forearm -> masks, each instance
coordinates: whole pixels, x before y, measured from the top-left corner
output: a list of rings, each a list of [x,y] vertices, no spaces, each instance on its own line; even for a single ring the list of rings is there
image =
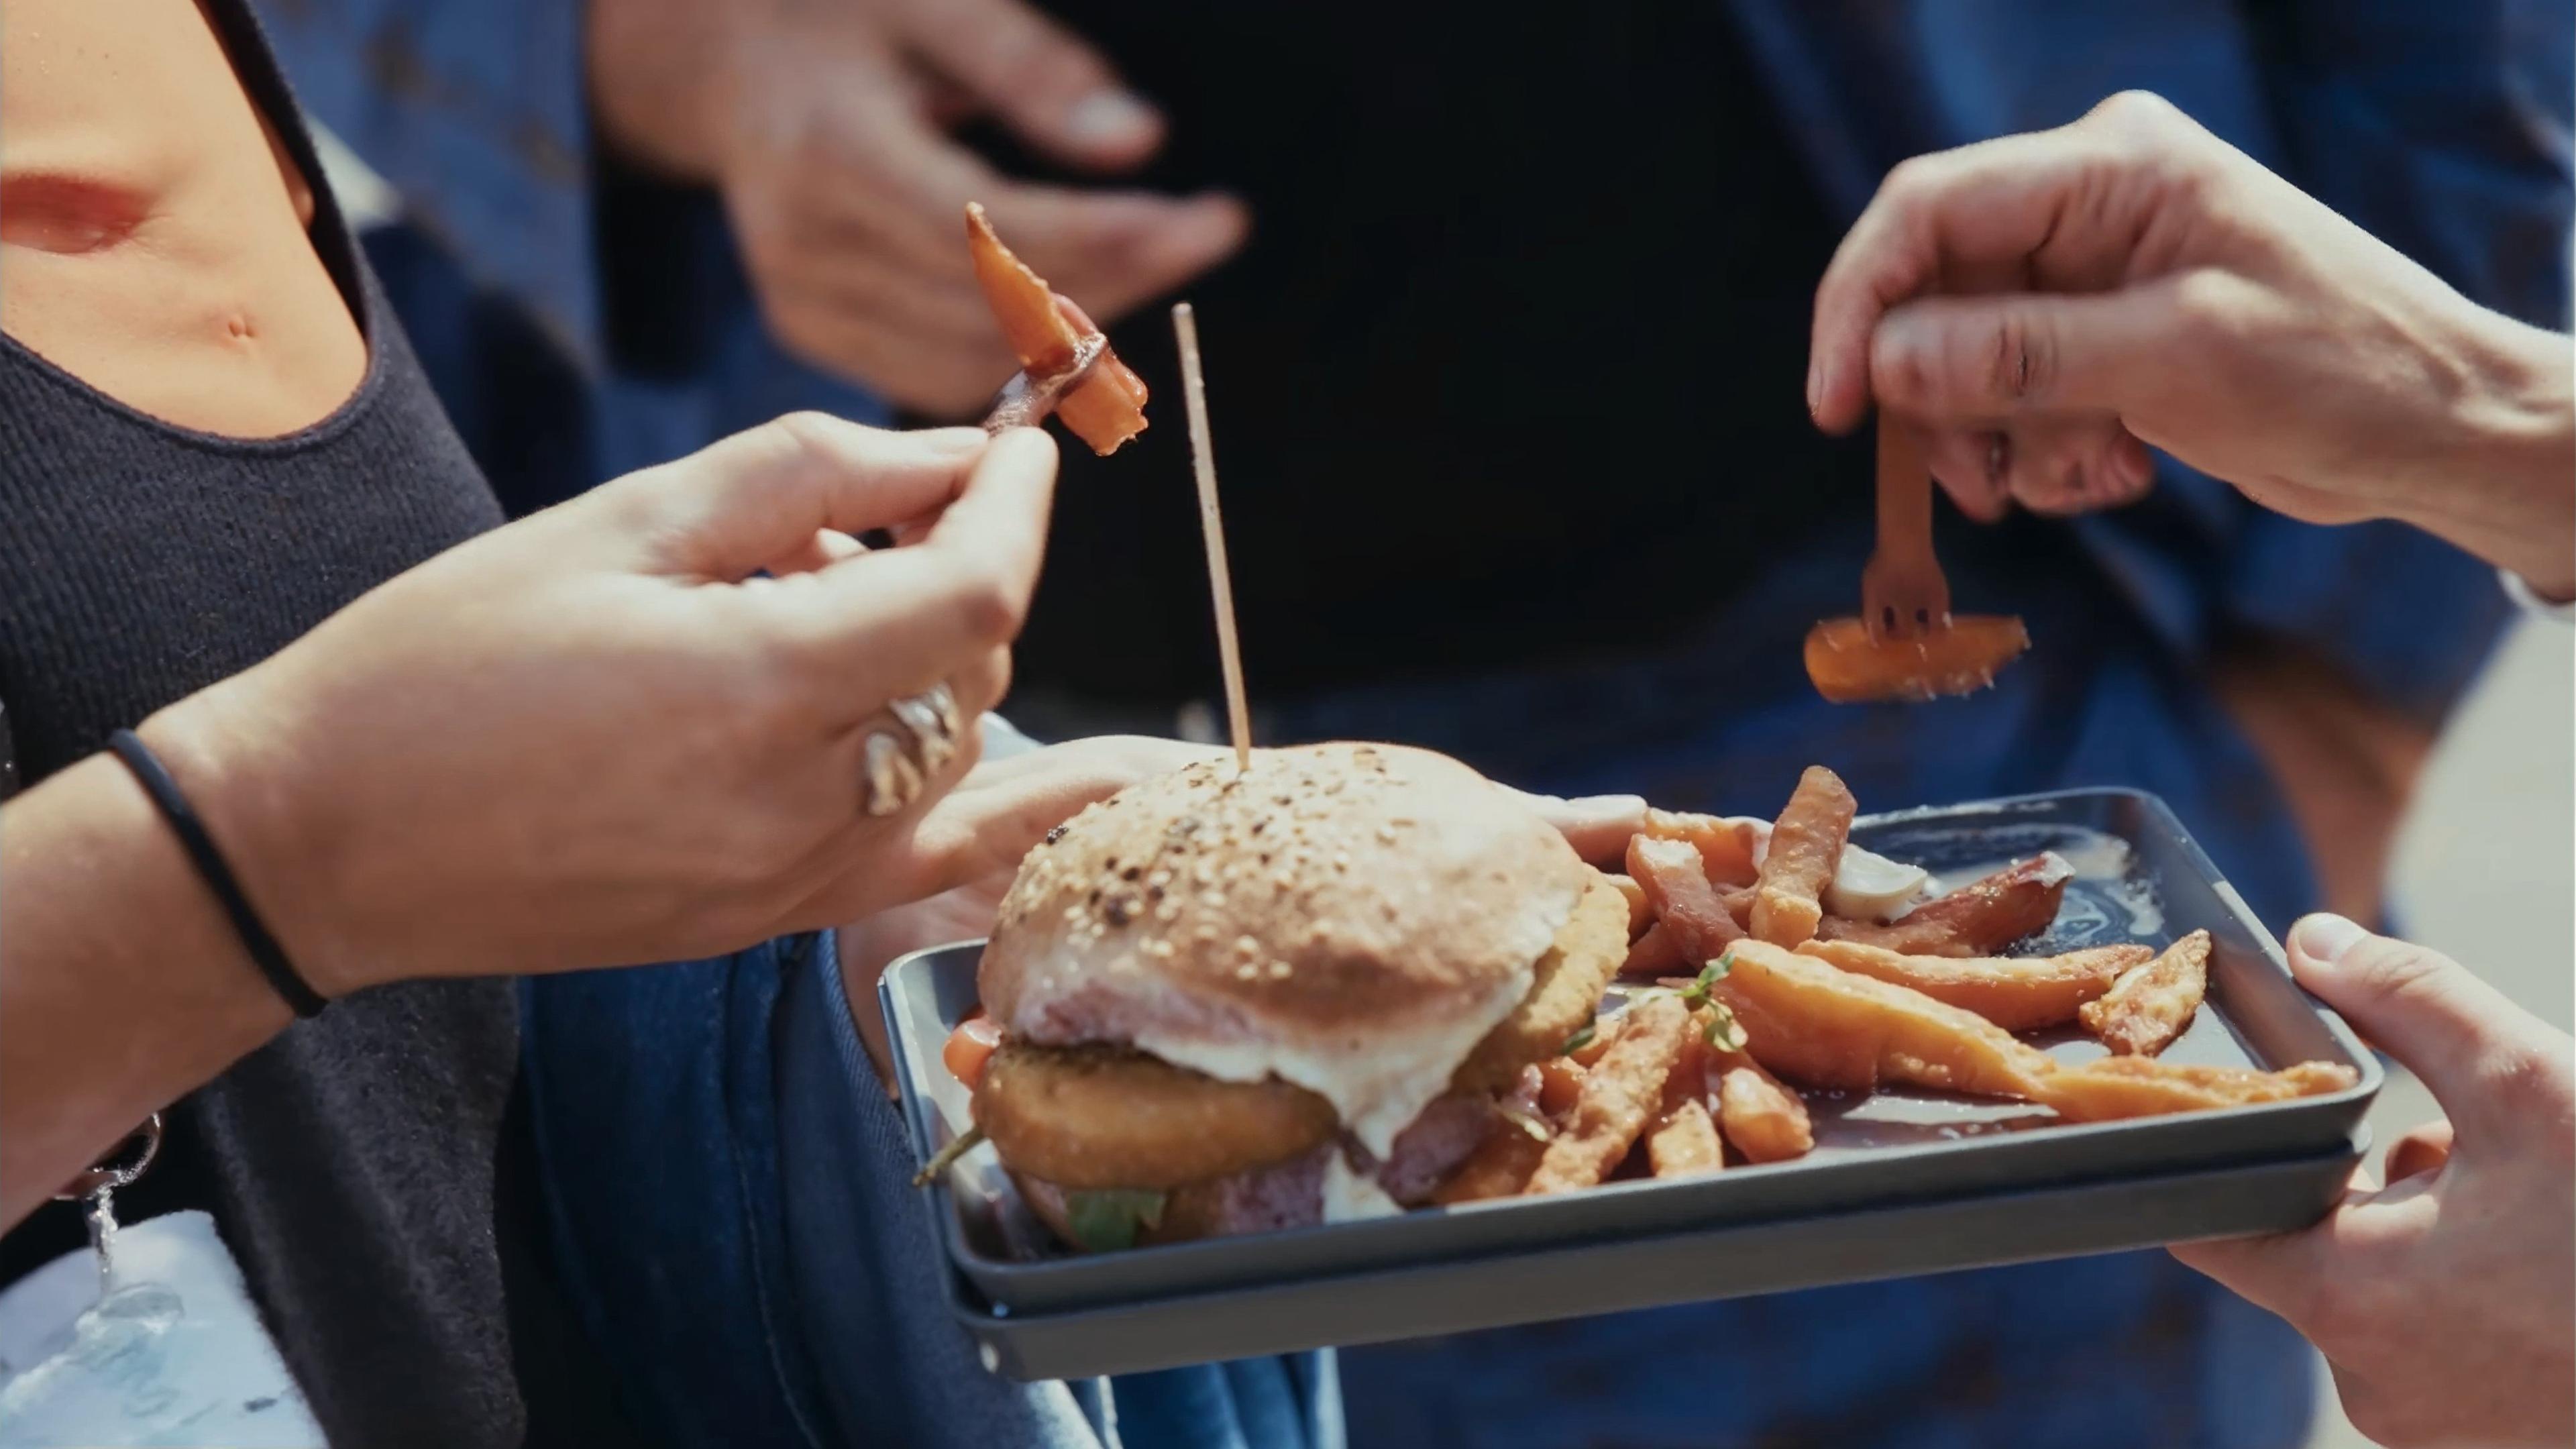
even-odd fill
[[[116,759],[101,754],[73,766],[0,809],[0,1096],[0,1224],[14,1225],[149,1114],[203,1083],[284,1028],[292,1015],[254,968],[216,903],[139,785]]]
[[[2450,411],[2437,474],[2423,480],[2401,518],[2521,577],[2540,593],[2555,600],[2576,597],[2576,359],[2568,337],[2481,312],[2474,341],[2467,349],[2479,384],[2464,392]]]

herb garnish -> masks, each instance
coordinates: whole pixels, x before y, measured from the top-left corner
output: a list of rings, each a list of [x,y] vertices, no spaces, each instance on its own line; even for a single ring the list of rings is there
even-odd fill
[[[1141,1230],[1160,1225],[1167,1199],[1165,1192],[1146,1190],[1086,1190],[1065,1193],[1067,1225],[1076,1245],[1089,1252],[1117,1251],[1133,1247]]]

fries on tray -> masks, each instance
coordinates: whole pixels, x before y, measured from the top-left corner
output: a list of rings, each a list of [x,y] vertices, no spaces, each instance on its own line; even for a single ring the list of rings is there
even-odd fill
[[[1021,1043],[1006,1008],[978,1016],[974,947],[897,962],[884,987],[905,1099],[925,1159],[975,1118],[1000,1146],[952,1143],[937,1168],[934,1215],[958,1272],[959,1318],[1013,1376],[1107,1372],[1876,1276],[2300,1225],[2333,1199],[2356,1153],[2350,1134],[2376,1081],[2367,1052],[2296,990],[2273,948],[2153,801],[2116,791],[1854,819],[1818,771],[1786,822],[1653,811],[1622,853],[1587,865],[1573,906],[1522,979],[1520,999],[1463,1056],[1441,1095],[1382,1153],[1354,1144],[1333,1080],[1211,1079],[1222,1060],[1178,1049]],[[1214,776],[1171,815],[1243,840],[1242,886],[1230,887],[1223,853],[1204,888],[1195,861],[1096,847],[1030,923],[1082,907],[1069,946],[1117,961],[1121,918],[1153,920],[1158,869],[1193,895],[1257,885],[1251,902],[1362,888],[1362,870],[1412,872],[1357,847],[1375,828],[1350,830],[1281,887],[1269,875],[1290,863]],[[1210,955],[1207,990],[1288,989],[1332,958],[1234,953]],[[1786,948],[1748,931],[1765,881],[1817,911],[1812,935]],[[1337,1218],[1296,1203],[1317,1190],[1380,1203]],[[1310,830],[1342,799],[1319,764]],[[1706,1243],[1709,1252],[1657,1257],[1647,1243]],[[1808,843],[1843,832],[1832,859]],[[1101,1002],[1058,996],[1097,1017]]]

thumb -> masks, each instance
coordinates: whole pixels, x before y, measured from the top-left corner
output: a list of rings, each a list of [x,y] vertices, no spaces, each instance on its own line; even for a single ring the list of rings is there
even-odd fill
[[[2292,928],[2289,951],[2292,970],[2303,985],[2425,1082],[2463,1140],[2510,1125],[2519,1112],[2501,1088],[2525,1072],[2544,1027],[2482,980],[2444,955],[2414,944],[2372,934],[2342,916],[2321,913],[2305,917]]]
[[[1151,105],[1124,87],[1104,59],[1082,40],[1020,0],[915,0],[905,8],[908,37],[932,67],[957,83],[1027,140],[1072,164],[1106,170],[1124,170],[1141,163],[1159,147],[1165,131],[1161,116]]]
[[[2118,412],[2136,385],[2132,374],[2153,365],[2172,314],[2151,288],[2096,295],[2011,295],[1926,297],[1895,307],[1881,319],[1872,337],[1869,358],[1872,394],[1881,407],[1938,424],[2059,411]]]

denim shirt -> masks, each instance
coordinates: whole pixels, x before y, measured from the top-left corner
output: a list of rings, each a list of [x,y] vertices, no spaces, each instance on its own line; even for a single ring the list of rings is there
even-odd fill
[[[671,1445],[899,1445],[919,1449],[1340,1449],[1341,1414],[1331,1355],[1299,1355],[1077,1383],[1019,1384],[985,1372],[969,1337],[947,1317],[939,1275],[947,1271],[899,1118],[870,1067],[848,1009],[830,933],[781,940],[716,960],[531,980],[524,989],[525,1082],[548,1179],[556,1262],[567,1296],[620,1374],[630,1417]]]

